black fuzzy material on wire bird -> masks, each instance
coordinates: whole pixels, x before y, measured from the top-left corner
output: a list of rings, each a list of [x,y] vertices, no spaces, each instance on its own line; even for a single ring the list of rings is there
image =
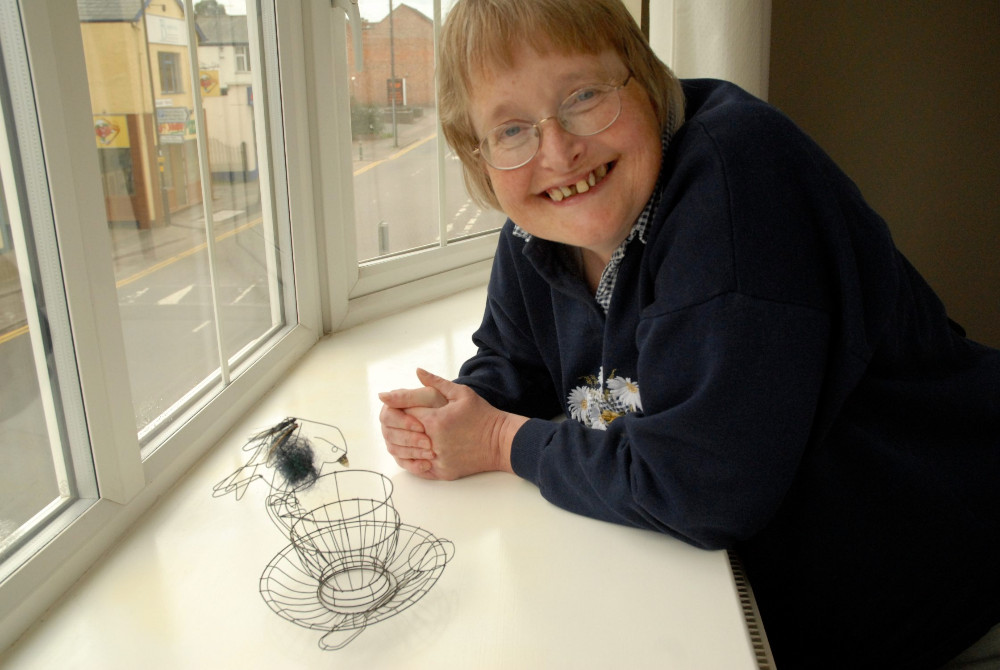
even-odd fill
[[[317,479],[325,467],[336,464],[349,468],[346,442],[340,430],[336,426],[289,416],[275,425],[251,436],[243,450],[251,453],[245,464],[216,485],[212,494],[217,497],[233,493],[240,500],[251,482],[266,478],[270,470],[270,485],[273,490],[282,490],[307,487]],[[312,438],[302,434],[304,426]],[[317,436],[321,431],[324,436]]]
[[[266,461],[266,465],[275,469],[292,487],[313,482],[320,475],[314,464],[314,452],[309,440],[299,434],[298,425],[293,419],[286,419],[279,427],[279,434],[274,438]]]

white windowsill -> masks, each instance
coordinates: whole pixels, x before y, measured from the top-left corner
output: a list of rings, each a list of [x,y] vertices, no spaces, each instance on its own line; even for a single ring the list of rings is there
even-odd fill
[[[143,517],[111,552],[0,659],[3,668],[99,667],[103,668],[286,667],[576,667],[651,666],[757,668],[726,552],[705,552],[663,535],[594,521],[559,510],[542,499],[535,487],[511,475],[492,473],[453,482],[426,482],[401,471],[380,443],[377,392],[417,384],[413,370],[419,365],[448,378],[475,349],[470,337],[481,320],[486,291],[481,286],[328,336],[309,351],[256,407],[235,423],[224,439]],[[267,517],[262,484],[251,485],[242,499],[212,496],[212,487],[244,463],[246,438],[290,415],[338,425],[346,437],[351,468],[375,470],[392,478],[394,502],[403,520],[454,542],[455,552],[434,588],[410,607],[369,627],[341,651],[323,651],[316,645],[323,632],[297,626],[272,612],[258,593],[263,569],[287,543]]]

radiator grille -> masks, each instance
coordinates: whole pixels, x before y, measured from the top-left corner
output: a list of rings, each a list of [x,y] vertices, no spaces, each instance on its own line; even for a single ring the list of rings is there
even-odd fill
[[[728,555],[736,588],[743,612],[748,634],[759,670],[776,670],[771,650],[760,617],[752,589],[745,573],[743,566],[735,552],[729,551]]]

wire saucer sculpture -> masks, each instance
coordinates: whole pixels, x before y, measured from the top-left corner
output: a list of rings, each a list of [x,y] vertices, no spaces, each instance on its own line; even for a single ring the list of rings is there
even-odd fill
[[[367,470],[326,470],[332,463],[347,465],[347,449],[339,430],[333,426],[291,417],[251,437],[244,450],[252,453],[246,464],[213,487],[215,497],[231,493],[240,499],[251,482],[261,478],[271,485],[265,506],[272,521],[290,542],[268,564],[259,579],[259,591],[266,604],[281,617],[302,627],[326,631],[317,644],[324,650],[342,649],[370,625],[387,619],[413,605],[432,588],[455,553],[453,543],[415,526],[403,524],[392,500],[392,481],[380,473]],[[330,428],[340,436],[331,440]],[[321,448],[313,449],[315,435]]]
[[[357,637],[366,627],[400,613],[423,597],[437,581],[454,552],[452,543],[435,537],[423,529],[401,524],[397,530],[397,549],[387,562],[346,562],[333,566],[319,577],[304,568],[296,556],[297,549],[293,542],[276,555],[264,570],[260,580],[260,592],[265,601],[274,612],[291,622],[310,629],[328,631],[319,641],[319,647],[329,650],[340,649]]]

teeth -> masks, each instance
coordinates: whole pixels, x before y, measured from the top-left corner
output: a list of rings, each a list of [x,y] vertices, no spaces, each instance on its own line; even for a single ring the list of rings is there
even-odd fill
[[[607,175],[608,170],[606,165],[601,165],[587,175],[586,179],[581,180],[574,184],[567,186],[563,186],[550,189],[547,193],[553,201],[559,202],[574,195],[585,193]]]

